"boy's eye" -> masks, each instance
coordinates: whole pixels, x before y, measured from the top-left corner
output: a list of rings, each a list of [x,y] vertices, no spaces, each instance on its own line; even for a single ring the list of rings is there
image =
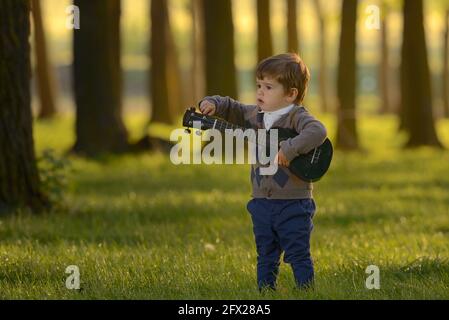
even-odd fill
[[[271,90],[273,88],[271,86],[267,86],[267,90]]]
[[[256,85],[259,90],[261,87],[261,86],[262,85],[258,84]]]

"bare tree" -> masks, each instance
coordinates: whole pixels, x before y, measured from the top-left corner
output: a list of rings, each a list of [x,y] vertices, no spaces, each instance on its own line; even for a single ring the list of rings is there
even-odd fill
[[[256,0],[257,12],[257,42],[258,62],[268,57],[273,55],[273,48],[271,28],[270,15],[270,0]]]
[[[234,29],[232,15],[232,0],[203,0],[203,16],[205,20],[205,30],[204,34],[205,38],[205,58],[206,62],[205,66],[206,70],[206,94],[220,94],[232,97],[237,99],[237,81],[235,64],[234,59],[235,52],[234,39]]]
[[[409,134],[409,139],[406,145],[408,147],[412,147],[424,145],[441,146],[436,134],[434,125],[430,73],[428,61],[424,25],[423,3],[422,0],[415,0],[411,1],[405,1],[403,8],[404,20],[402,54],[401,71],[401,95],[402,99],[401,104],[402,123],[401,128],[405,129]]]
[[[321,108],[321,112],[329,112],[328,86],[328,79],[327,74],[328,70],[327,55],[328,48],[327,47],[327,35],[326,22],[323,11],[322,4],[321,0],[313,0],[315,11],[318,20],[319,30],[319,66],[318,77],[319,81],[318,94],[320,98]]]
[[[358,0],[343,0],[342,7],[342,18],[339,55],[338,76],[338,82],[337,86],[339,103],[336,146],[343,149],[359,149],[356,125],[356,30],[357,12]]]
[[[382,115],[388,113],[392,111],[391,103],[390,86],[391,68],[390,70],[389,53],[388,36],[389,32],[388,17],[388,12],[389,8],[384,0],[382,3],[382,9],[383,15],[381,19],[381,31],[380,36],[381,60],[379,66],[379,86],[381,93],[381,98],[379,111]]]
[[[171,30],[168,7],[168,2],[165,0],[151,0],[151,7],[151,86],[152,108],[152,116],[151,121],[172,124],[179,114],[182,107],[182,94],[180,76],[180,72],[176,49]]]
[[[443,117],[449,118],[449,8],[445,13],[445,26],[444,30],[443,63],[442,91],[443,95]]]
[[[289,52],[299,52],[298,32],[297,11],[297,0],[287,0],[287,46]]]
[[[37,212],[48,207],[49,203],[48,199],[41,190],[41,184],[36,162],[32,129],[32,121],[30,91],[30,46],[29,42],[30,30],[30,5],[28,0],[1,0],[0,5],[0,120],[0,211],[8,211],[18,207],[26,206]]]
[[[34,50],[36,61],[36,70],[38,94],[40,101],[40,105],[39,118],[50,118],[56,113],[55,100],[55,88],[51,65],[49,61],[47,49],[47,43],[43,24],[41,8],[41,4],[39,0],[31,0],[32,8],[32,14],[34,25],[34,43],[35,47]]]
[[[129,151],[128,136],[122,117],[122,72],[120,58],[120,17],[121,11],[120,0],[75,0],[74,4],[79,7],[82,13],[82,27],[74,32],[74,60],[73,69],[76,107],[76,141],[72,151],[88,156],[94,156],[101,153],[117,153]]]
[[[192,44],[192,75],[191,73],[192,81],[192,95],[193,95],[192,99],[195,103],[199,101],[204,96],[205,92],[204,47],[204,27],[203,23],[204,21],[202,9],[203,4],[202,3],[203,0],[191,0],[191,6],[193,21]]]

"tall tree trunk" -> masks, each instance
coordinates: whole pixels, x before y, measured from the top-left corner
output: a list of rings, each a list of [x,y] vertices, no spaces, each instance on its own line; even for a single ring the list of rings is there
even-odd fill
[[[273,48],[271,28],[270,15],[270,0],[256,0],[257,6],[257,43],[258,61],[262,60],[273,55]]]
[[[49,205],[48,200],[40,190],[40,179],[36,163],[32,127],[32,120],[30,96],[30,46],[29,42],[30,30],[30,11],[29,0],[1,0],[0,5],[0,134],[0,211],[7,211],[19,206],[26,206],[35,211],[39,211]]]
[[[328,70],[327,59],[327,33],[325,20],[323,12],[321,0],[314,0],[313,2],[319,26],[319,65],[319,69],[318,73],[319,81],[318,94],[320,98],[321,108],[321,112],[329,112],[328,91],[328,79],[327,74]]]
[[[72,151],[88,156],[93,156],[103,153],[119,153],[128,151],[127,132],[122,119],[122,74],[120,58],[120,0],[75,0],[74,2],[80,9],[82,16],[80,29],[74,31],[74,63],[73,67],[76,111],[76,142]]]
[[[402,127],[409,133],[409,139],[406,146],[411,147],[426,145],[441,146],[436,134],[433,117],[430,73],[427,54],[424,25],[423,4],[422,0],[404,1],[404,20],[401,73],[401,88],[402,102],[401,107],[403,116],[402,119],[403,123]]]
[[[39,118],[50,118],[56,114],[55,100],[54,81],[48,57],[46,40],[42,17],[40,0],[31,0],[32,8],[32,14],[34,25],[34,43],[35,47],[34,51],[36,59],[36,70],[38,94],[40,102]]]
[[[442,83],[443,103],[443,117],[449,118],[449,10],[447,10],[445,14],[445,26],[444,37],[443,60],[443,79]]]
[[[338,96],[339,102],[337,131],[336,146],[343,149],[358,149],[358,139],[356,127],[356,40],[357,0],[343,0],[342,7],[342,19],[340,45],[339,54],[338,77]]]
[[[297,0],[287,0],[287,43],[288,51],[298,53],[299,51],[298,34],[297,11]]]
[[[379,86],[381,93],[381,98],[379,111],[381,114],[385,114],[391,112],[390,87],[389,78],[391,77],[391,73],[389,61],[388,31],[388,9],[385,2],[383,2],[383,15],[381,19],[381,32],[380,36],[381,50],[381,61],[379,67]]]
[[[175,45],[171,31],[168,10],[168,4],[166,0],[151,0],[151,90],[152,102],[152,122],[158,122],[172,124],[179,114],[182,107],[182,97],[179,65]]]
[[[191,0],[191,4],[193,21],[192,44],[192,84],[193,88],[192,93],[192,99],[195,104],[205,95],[205,81],[204,58],[204,27],[203,25],[204,19],[202,15],[202,0]]]
[[[206,76],[206,94],[210,95],[215,94],[219,94],[229,96],[237,99],[237,81],[234,57],[235,52],[234,45],[234,29],[232,17],[232,0],[203,0],[203,16],[205,20],[205,32]]]

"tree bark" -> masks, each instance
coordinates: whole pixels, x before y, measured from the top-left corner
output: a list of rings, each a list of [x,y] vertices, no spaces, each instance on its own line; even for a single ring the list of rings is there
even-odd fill
[[[103,153],[121,153],[129,150],[127,139],[127,131],[122,119],[122,74],[120,58],[120,0],[75,0],[74,4],[78,6],[82,12],[80,29],[74,31],[74,62],[73,66],[76,112],[76,142],[73,148],[73,152],[89,156],[93,156]]]
[[[323,12],[321,0],[314,0],[313,2],[316,14],[318,20],[319,28],[319,67],[318,75],[319,81],[318,94],[320,98],[321,110],[324,113],[329,111],[328,92],[328,79],[327,74],[328,70],[327,55],[327,35],[326,24]]]
[[[381,61],[379,67],[379,86],[381,93],[381,97],[380,106],[379,110],[380,114],[386,114],[392,111],[391,105],[390,92],[390,85],[389,80],[391,73],[389,59],[388,32],[388,9],[386,6],[385,2],[383,2],[383,15],[381,19],[381,33],[380,37],[381,49]]]
[[[297,12],[297,0],[287,0],[287,43],[288,51],[291,52],[298,53],[299,51],[298,31]]]
[[[203,0],[203,16],[205,20],[205,44],[206,76],[206,95],[218,94],[232,97],[238,99],[236,70],[234,59],[235,52],[234,45],[234,29],[232,17],[232,0]]]
[[[152,122],[156,122],[172,124],[182,109],[182,95],[180,79],[180,72],[175,45],[171,31],[168,9],[168,5],[166,0],[151,0],[151,28],[152,32],[151,39],[151,85],[152,107]]]
[[[356,34],[357,8],[358,3],[357,0],[343,0],[342,7],[342,19],[340,43],[338,73],[338,80],[337,87],[339,104],[336,145],[338,148],[352,150],[359,148],[356,124]]]
[[[37,212],[48,207],[49,203],[47,198],[41,191],[41,184],[36,162],[32,129],[32,120],[30,94],[30,46],[29,42],[30,30],[30,8],[29,1],[23,0],[1,0],[0,5],[0,134],[0,211],[8,211],[18,207],[26,206]]]
[[[445,14],[445,27],[444,36],[443,59],[443,79],[442,83],[443,103],[443,117],[449,118],[449,10],[447,10]]]
[[[270,0],[257,0],[257,39],[258,43],[257,47],[258,57],[258,62],[273,55],[273,48],[271,28],[270,15]]]
[[[405,147],[413,147],[425,145],[437,146],[441,146],[436,134],[434,125],[432,101],[430,72],[428,61],[425,34],[424,25],[423,4],[422,0],[412,0],[404,2],[404,21],[401,70],[401,91],[402,101],[401,105],[402,115],[402,127],[409,133],[409,139]]]
[[[34,25],[34,43],[35,47],[34,51],[36,60],[36,70],[38,94],[40,102],[39,118],[50,118],[55,115],[56,111],[55,102],[55,89],[53,75],[51,66],[49,62],[47,48],[47,43],[43,24],[40,0],[31,0],[32,8],[32,14]]]
[[[204,19],[202,15],[202,0],[191,0],[191,4],[193,21],[192,44],[192,86],[193,88],[192,93],[193,97],[192,99],[196,104],[205,94],[205,77],[204,54],[204,24],[203,26]]]

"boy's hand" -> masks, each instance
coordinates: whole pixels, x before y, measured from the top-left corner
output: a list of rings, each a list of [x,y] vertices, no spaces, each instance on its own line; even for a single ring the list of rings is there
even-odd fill
[[[202,114],[212,116],[216,113],[216,106],[212,103],[209,101],[205,100],[201,102],[200,107],[199,107]]]
[[[279,163],[277,164],[283,166],[287,167],[289,166],[289,162],[282,151],[283,150],[279,150],[278,153],[275,158],[275,163]]]

